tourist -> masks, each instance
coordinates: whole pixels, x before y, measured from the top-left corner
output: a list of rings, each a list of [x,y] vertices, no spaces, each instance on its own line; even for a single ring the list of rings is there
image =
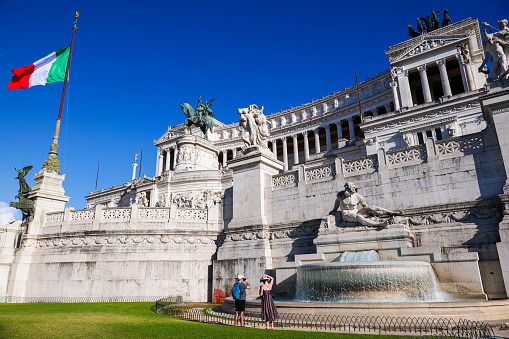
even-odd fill
[[[252,289],[247,279],[242,275],[237,275],[237,283],[235,283],[232,289],[232,297],[234,298],[236,311],[235,316],[235,326],[239,325],[238,324],[238,319],[240,315],[241,326],[244,326],[244,318],[246,299],[246,289]]]
[[[261,318],[266,321],[266,329],[269,329],[269,322],[272,329],[274,329],[274,322],[278,317],[278,313],[273,300],[271,293],[272,288],[274,280],[270,275],[265,275],[260,279],[260,283],[262,283],[259,294],[262,298]]]

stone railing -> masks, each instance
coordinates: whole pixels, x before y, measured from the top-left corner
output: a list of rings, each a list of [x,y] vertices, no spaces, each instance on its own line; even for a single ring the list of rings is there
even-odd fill
[[[53,213],[50,213],[46,214],[45,221],[45,223],[50,224],[58,224],[63,222],[64,218],[64,212],[57,212]]]
[[[442,140],[436,142],[437,152],[438,156],[443,156],[461,152],[464,153],[470,151],[478,150],[483,149],[484,143],[481,132],[478,134],[458,137],[451,139]]]
[[[378,167],[378,160],[376,156],[371,156],[363,158],[345,161],[343,161],[343,173],[346,175],[365,173],[375,172]]]
[[[284,188],[293,187],[309,181],[319,181],[332,180],[337,177],[347,177],[364,174],[372,173],[389,168],[395,168],[420,164],[428,161],[437,161],[448,158],[462,156],[469,153],[481,152],[485,146],[481,132],[469,135],[442,140],[436,142],[430,138],[426,139],[425,144],[412,146],[406,148],[386,152],[384,149],[379,149],[377,154],[354,159],[345,160],[339,157],[335,158],[335,162],[311,168],[300,166],[298,171],[294,170],[287,172],[277,174],[272,177],[272,187],[277,188]]]
[[[297,185],[298,181],[298,172],[294,170],[294,171],[287,172],[280,174],[274,175],[272,178],[272,185],[274,188],[287,187],[294,187]]]
[[[208,215],[207,210],[198,209],[184,208],[177,208],[177,212],[176,217],[178,219],[201,220],[206,220],[208,219]]]
[[[130,207],[122,207],[106,208],[98,204],[95,208],[75,210],[69,207],[66,208],[64,212],[57,212],[47,213],[44,219],[44,225],[52,227],[60,225],[107,223],[126,223],[139,221],[144,222],[167,222],[173,219],[183,219],[199,221],[207,221],[209,217],[208,214],[208,209],[189,208],[151,207],[141,207],[134,205]]]
[[[305,171],[305,177],[306,181],[311,181],[325,179],[332,179],[335,175],[336,171],[335,166],[334,164],[327,164],[329,165],[324,165],[319,167],[311,168],[306,168]]]
[[[387,162],[388,165],[397,165],[406,163],[410,163],[423,162],[426,157],[426,150],[423,144],[422,145],[414,146],[402,150],[398,150],[389,152],[386,152]]]

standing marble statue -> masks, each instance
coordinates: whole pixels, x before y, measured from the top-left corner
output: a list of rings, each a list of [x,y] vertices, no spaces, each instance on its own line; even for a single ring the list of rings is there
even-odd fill
[[[498,21],[499,31],[494,33],[487,33],[486,27],[494,28],[485,22],[482,23],[483,27],[484,42],[485,48],[485,57],[478,71],[483,73],[490,74],[494,80],[501,80],[507,77],[509,73],[509,30],[507,26],[508,21],[505,19]],[[487,70],[486,63],[491,60],[491,66],[489,70]]]
[[[377,206],[368,206],[364,197],[358,193],[355,185],[348,181],[344,186],[346,190],[338,192],[334,207],[332,211],[328,214],[335,214],[339,207],[344,221],[371,227],[383,227],[387,226],[387,220],[380,221],[373,218],[374,217],[387,217],[401,215],[402,211],[393,211]],[[358,208],[359,204],[362,208]]]
[[[258,146],[262,147],[267,148],[267,140],[269,136],[269,131],[267,123],[266,118],[263,113],[264,106],[260,111],[257,105],[250,105],[248,108],[238,109],[238,114],[240,114],[240,120],[239,125],[242,132],[242,136],[241,137],[247,146]]]

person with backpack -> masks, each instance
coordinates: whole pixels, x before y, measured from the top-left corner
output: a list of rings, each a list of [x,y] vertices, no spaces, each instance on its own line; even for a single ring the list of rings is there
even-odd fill
[[[235,325],[237,327],[239,315],[241,322],[241,326],[244,326],[244,318],[246,299],[246,290],[251,288],[251,286],[247,280],[244,276],[239,274],[237,277],[237,283],[234,284],[232,288],[232,296],[235,301],[236,312],[235,315]]]

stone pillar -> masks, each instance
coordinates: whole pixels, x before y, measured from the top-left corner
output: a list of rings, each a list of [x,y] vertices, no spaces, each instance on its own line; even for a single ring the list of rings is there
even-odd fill
[[[355,138],[355,133],[354,128],[353,117],[348,117],[347,120],[349,124],[349,140],[354,140]]]
[[[378,116],[378,112],[376,108],[376,107],[372,109],[373,114],[373,118],[374,117]]]
[[[446,60],[444,59],[440,59],[442,60],[437,60],[436,62],[439,68],[442,86],[444,94],[444,96],[451,96],[452,94],[448,77],[446,66]]]
[[[389,103],[385,104],[384,103],[384,107],[386,108],[386,113],[390,113],[391,111],[391,107]]]
[[[298,140],[297,135],[293,135],[295,136],[292,136],[293,144],[293,150],[294,166],[299,163],[298,146]]]
[[[467,78],[466,77],[465,65],[464,65],[462,56],[459,54],[455,56],[458,62],[462,79],[464,91],[467,92],[469,91]]]
[[[169,171],[171,166],[171,148],[170,148],[166,151],[165,158],[166,156],[166,160],[165,162],[166,166],[164,170],[165,171]]]
[[[173,168],[174,170],[177,165],[178,155],[179,150],[177,146],[174,147],[173,164],[174,164]]]
[[[308,133],[307,131],[302,133],[303,134],[304,142],[304,158],[306,162],[309,158],[309,146]]]
[[[223,150],[222,152],[223,156],[222,163],[223,168],[226,168],[227,166],[227,155],[228,151],[227,150]]]
[[[401,100],[401,107],[412,107],[413,105],[411,90],[408,78],[408,70],[399,70],[398,73],[398,82],[400,90]]]
[[[132,174],[132,181],[134,181],[136,177],[136,171],[137,163],[133,163],[132,166],[133,167]]]
[[[392,81],[390,84],[392,91],[394,102],[394,109],[395,111],[399,111],[400,109],[400,105],[397,88],[397,84],[399,84],[395,81]]]
[[[287,140],[285,136],[282,140],[283,144],[283,159],[284,165],[283,169],[284,171],[288,171],[288,157],[287,144]]]
[[[341,121],[339,121],[335,122],[335,123],[337,127],[338,140],[344,139],[343,138],[342,126]]]
[[[496,134],[496,139],[494,135],[493,140],[497,140],[506,174],[506,178],[509,178],[509,142],[508,134],[509,136],[509,99],[507,95],[507,91],[501,91],[500,94],[495,93],[491,95],[487,94],[485,99],[481,97],[484,116],[488,122],[493,122],[488,125],[487,130],[492,129]],[[500,242],[496,243],[505,290],[507,297],[509,297],[509,179],[507,179],[502,189],[503,193],[499,195],[501,201],[504,207],[503,214],[503,218],[499,225]]]
[[[157,171],[156,176],[160,176],[162,173],[163,158],[163,154],[160,147],[159,149],[158,147],[157,154],[157,160],[156,165]]]
[[[424,98],[425,103],[428,103],[432,101],[430,89],[426,70],[426,65],[424,65],[417,67],[418,70],[420,75],[422,87]]]
[[[320,145],[319,134],[319,130],[318,128],[313,130],[314,134],[315,144],[315,152],[316,154],[320,153]]]
[[[272,151],[275,158],[277,159],[277,139],[274,139],[272,142]]]
[[[283,169],[283,163],[273,158],[271,153],[258,150],[239,157],[229,162],[229,166],[233,172],[232,207],[233,217],[227,228],[224,229],[225,240],[217,252],[217,259],[213,261],[213,288],[220,288],[224,282],[235,278],[237,274],[241,273],[253,282],[273,267],[271,245],[269,239],[269,224],[266,213],[270,202],[266,197],[266,191],[271,189],[271,177]],[[240,235],[248,235],[251,237],[244,237]],[[237,271],[242,266],[242,272]]]
[[[330,125],[326,125],[325,127],[326,137],[326,143],[327,151],[333,150],[332,149],[331,137],[330,130]]]

